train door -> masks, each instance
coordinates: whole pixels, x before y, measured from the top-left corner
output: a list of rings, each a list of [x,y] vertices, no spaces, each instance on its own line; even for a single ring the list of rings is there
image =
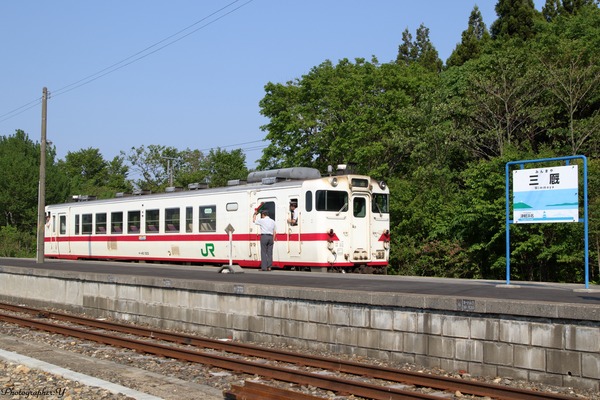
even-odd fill
[[[284,220],[286,231],[285,229],[286,251],[292,257],[299,257],[301,253],[301,242],[300,238],[302,231],[302,224],[299,200],[300,196],[298,195],[290,195],[288,199],[287,205],[289,208],[286,214],[286,218]]]
[[[276,205],[276,199],[273,197],[260,197],[256,196],[256,193],[251,193],[251,204],[255,212],[260,212],[264,210],[268,211],[269,217],[276,222],[276,230],[281,233],[282,225],[286,220],[280,221],[277,220]],[[251,259],[254,260],[260,260],[260,227],[252,223],[252,216],[250,216],[250,227],[251,237],[249,242]],[[279,261],[278,252],[274,248],[273,261]],[[256,217],[260,219],[260,216]]]
[[[51,214],[46,217],[46,223],[45,236],[47,237],[49,244],[49,252],[53,254],[61,254],[68,253],[68,241],[63,241],[61,238],[67,236],[67,214],[63,212],[61,213]]]
[[[350,238],[352,251],[352,261],[356,263],[364,262],[368,261],[370,257],[369,253],[371,236],[370,235],[371,230],[369,225],[370,217],[369,196],[363,193],[353,193],[352,198],[352,205],[351,236]]]
[[[58,224],[56,228],[57,230],[57,246],[59,254],[66,254],[70,253],[69,245],[70,241],[61,239],[64,237],[67,237],[67,213],[58,213]]]
[[[56,222],[57,215],[47,212],[45,216],[45,225],[44,229],[45,245],[45,253],[57,254],[58,252],[57,232],[56,230],[57,220]]]

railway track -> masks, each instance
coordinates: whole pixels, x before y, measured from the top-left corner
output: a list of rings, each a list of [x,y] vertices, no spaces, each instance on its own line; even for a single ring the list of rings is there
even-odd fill
[[[454,392],[498,399],[572,399],[572,397],[551,393],[544,393],[491,384],[370,365],[330,358],[310,356],[245,344],[208,339],[165,331],[81,317],[68,314],[8,304],[0,303],[0,309],[14,313],[24,314],[28,317],[0,312],[0,320],[33,329],[37,329],[165,357],[200,363],[232,371],[256,375],[275,380],[301,385],[309,385],[323,389],[370,399],[438,399],[440,397],[418,391],[399,388],[400,385],[431,388],[441,391]],[[261,388],[246,381],[247,388],[232,387],[225,397],[229,399],[251,399],[251,393],[260,392],[255,398],[273,398],[308,399],[300,393],[292,392],[285,396],[274,394],[275,389]],[[274,365],[263,360],[273,361],[317,369],[321,372],[308,372],[294,367]],[[367,377],[382,380],[380,385],[362,382],[356,378]],[[209,353],[201,349],[210,349],[226,353],[227,355]],[[353,376],[342,378],[322,370]],[[239,356],[259,358],[260,360],[250,361]],[[172,344],[181,344],[187,347],[177,347]],[[97,332],[101,329],[112,333]],[[135,339],[124,335],[135,335]],[[156,341],[170,342],[165,344]],[[49,322],[51,320],[64,323]]]

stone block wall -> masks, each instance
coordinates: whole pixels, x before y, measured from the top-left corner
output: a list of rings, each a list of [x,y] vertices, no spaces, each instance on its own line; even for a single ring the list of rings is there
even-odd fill
[[[135,278],[135,282],[122,278],[74,279],[56,276],[32,276],[3,272],[0,299],[39,306],[58,307],[99,317],[112,317],[127,321],[149,324],[158,328],[185,330],[212,337],[258,342],[277,342],[297,347],[358,355],[441,368],[448,371],[465,370],[473,375],[498,376],[540,381],[550,384],[600,390],[600,325],[597,321],[481,312],[472,306],[467,310],[420,306],[420,299],[408,299],[405,306],[401,298],[385,301],[383,305],[372,299],[365,301],[345,292],[324,294],[316,291],[280,288],[278,292],[266,287],[217,283],[195,283]]]

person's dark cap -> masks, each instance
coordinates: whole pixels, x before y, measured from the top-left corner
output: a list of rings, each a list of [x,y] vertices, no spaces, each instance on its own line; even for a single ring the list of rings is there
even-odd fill
[[[297,202],[293,201],[292,202],[291,200],[290,205],[297,206]]]

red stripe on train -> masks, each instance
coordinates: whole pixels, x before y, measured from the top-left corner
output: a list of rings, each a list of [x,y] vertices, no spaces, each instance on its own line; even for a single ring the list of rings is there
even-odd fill
[[[144,241],[159,242],[166,241],[170,242],[177,241],[187,242],[194,241],[229,241],[229,234],[156,234],[136,235],[120,234],[118,235],[87,235],[73,236],[45,237],[45,242],[114,242],[137,242]],[[304,233],[300,234],[289,234],[289,241],[329,241],[339,241],[337,235],[330,236],[328,233]],[[232,234],[232,241],[256,241],[260,240],[260,234]],[[288,240],[288,235],[279,233],[276,239],[280,241],[284,241]]]

